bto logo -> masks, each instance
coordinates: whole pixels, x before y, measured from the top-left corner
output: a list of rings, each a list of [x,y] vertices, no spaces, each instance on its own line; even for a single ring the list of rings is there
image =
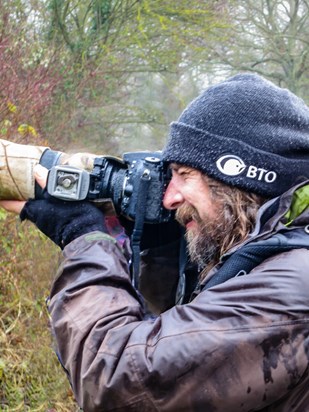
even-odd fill
[[[237,176],[245,172],[247,178],[255,179],[260,181],[264,181],[267,183],[271,183],[275,181],[277,177],[277,173],[273,171],[269,171],[265,169],[256,167],[257,166],[251,165],[247,166],[241,158],[237,156],[233,155],[225,155],[216,160],[216,165],[220,172],[228,176]]]

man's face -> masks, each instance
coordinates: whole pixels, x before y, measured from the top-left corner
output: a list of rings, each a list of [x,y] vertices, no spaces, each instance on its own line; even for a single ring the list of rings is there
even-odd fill
[[[192,261],[204,266],[212,260],[217,254],[222,234],[222,221],[223,207],[213,196],[211,190],[207,181],[200,171],[189,167],[176,164],[171,164],[172,178],[167,188],[163,201],[164,206],[168,209],[176,210],[176,218],[187,230],[186,235],[190,256]]]

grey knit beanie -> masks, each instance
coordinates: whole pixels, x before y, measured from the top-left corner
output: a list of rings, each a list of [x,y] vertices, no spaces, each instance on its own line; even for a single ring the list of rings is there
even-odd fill
[[[200,170],[209,176],[228,184],[267,197],[274,197],[281,194],[300,180],[309,177],[309,109],[302,100],[287,90],[278,87],[258,75],[248,74],[239,74],[217,85],[210,87],[192,102],[183,112],[177,122],[172,123],[169,139],[163,153],[163,161],[183,164]]]

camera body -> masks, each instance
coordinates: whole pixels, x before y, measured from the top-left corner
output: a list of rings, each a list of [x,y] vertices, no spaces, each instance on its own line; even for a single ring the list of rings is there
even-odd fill
[[[110,199],[114,205],[116,212],[132,220],[136,220],[141,210],[144,216],[144,222],[156,224],[169,221],[172,215],[162,204],[163,197],[170,178],[169,171],[161,159],[161,152],[131,152],[123,154],[123,160],[112,157],[98,157],[94,159],[94,166],[91,172],[69,166],[56,165],[50,169],[47,184],[47,191],[53,196],[68,201],[76,201],[86,199],[96,201],[102,199]]]

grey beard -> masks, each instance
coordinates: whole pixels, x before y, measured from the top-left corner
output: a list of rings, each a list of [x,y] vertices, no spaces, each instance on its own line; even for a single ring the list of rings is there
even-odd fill
[[[226,230],[231,222],[230,217],[228,218],[221,207],[218,207],[218,214],[214,220],[206,219],[207,218],[201,219],[195,208],[190,205],[183,205],[176,211],[176,218],[184,227],[188,221],[193,218],[198,225],[198,230],[188,230],[186,233],[187,247],[190,258],[192,262],[197,264],[201,269],[210,263],[216,263],[216,260],[219,260],[223,239],[226,235]]]
[[[196,263],[201,270],[210,263],[214,261],[220,254],[220,246],[215,238],[214,234],[211,234],[210,227],[214,225],[207,223],[209,224],[203,225],[198,232],[195,232],[190,230],[186,232],[187,248],[190,258],[191,262]]]

